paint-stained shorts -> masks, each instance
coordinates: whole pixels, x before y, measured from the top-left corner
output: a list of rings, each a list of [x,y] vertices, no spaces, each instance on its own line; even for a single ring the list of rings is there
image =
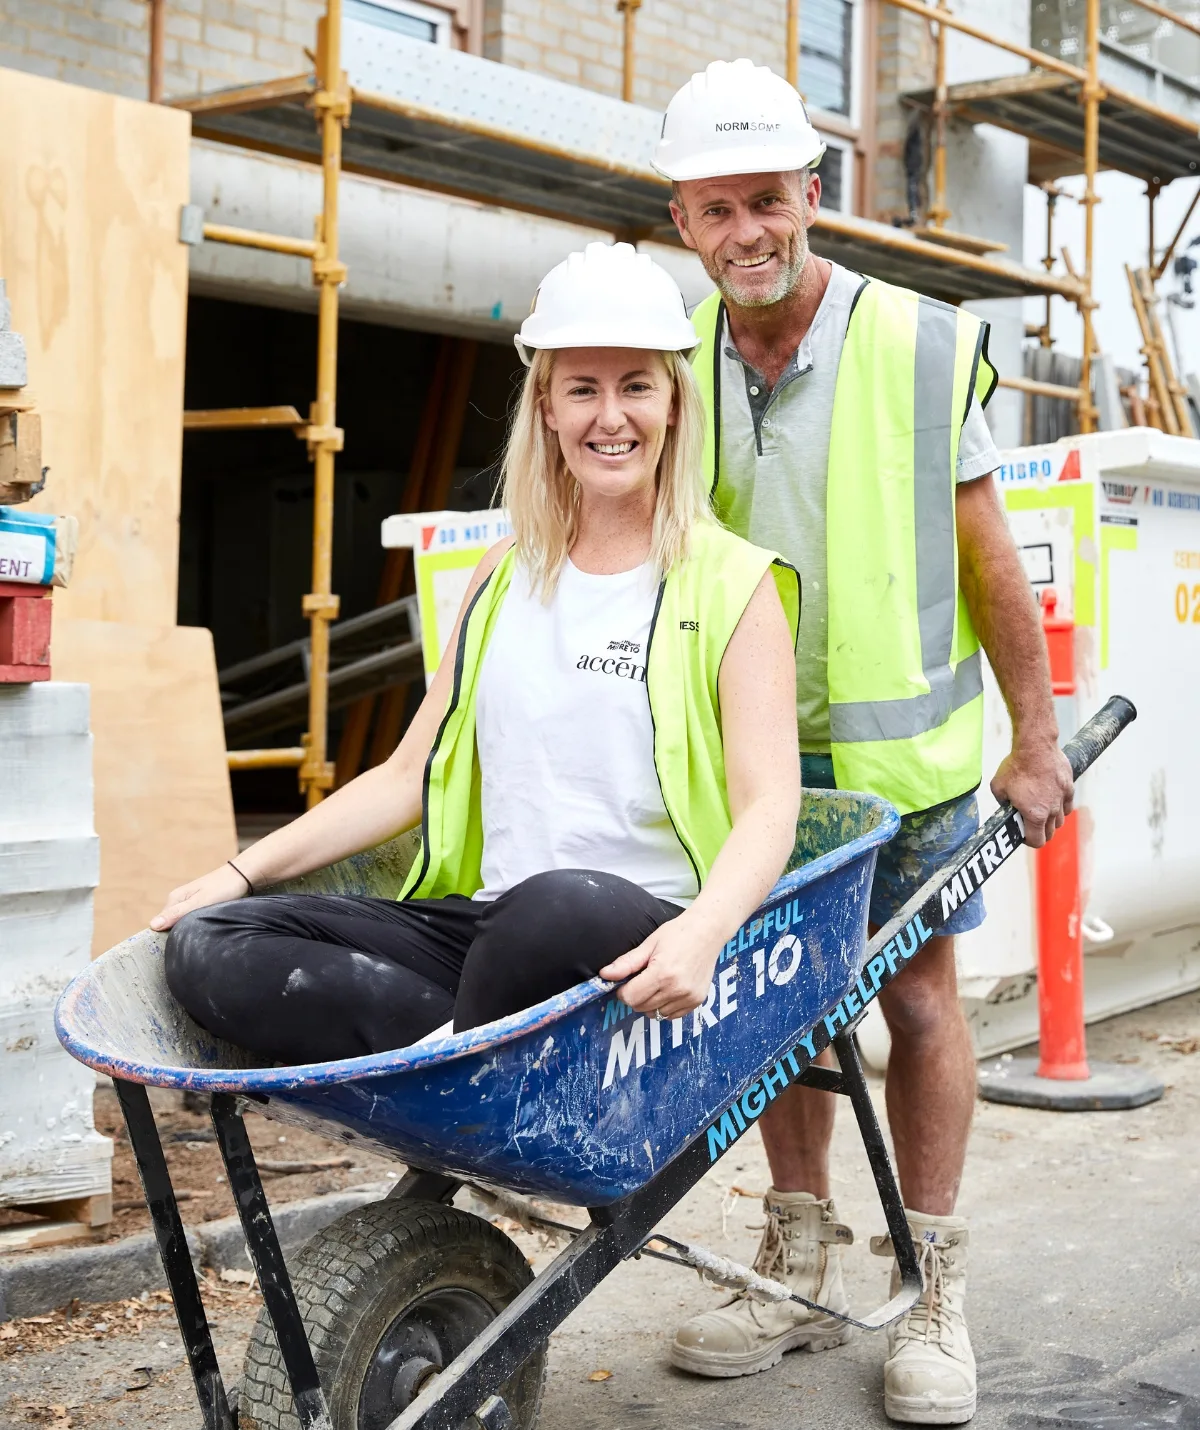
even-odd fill
[[[880,848],[870,903],[870,920],[879,927],[893,917],[918,888],[944,865],[979,829],[978,805],[973,792],[934,807],[902,816],[896,837]],[[949,935],[964,933],[981,925],[986,915],[981,890],[976,890],[937,932]],[[836,789],[832,760],[829,756],[806,754],[802,756],[803,784],[811,788]]]

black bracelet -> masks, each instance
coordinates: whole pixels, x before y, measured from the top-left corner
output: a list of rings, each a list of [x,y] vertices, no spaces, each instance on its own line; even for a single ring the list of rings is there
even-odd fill
[[[231,860],[227,860],[228,865],[235,870],[246,883],[248,895],[253,897],[256,892],[253,883],[237,865]]]

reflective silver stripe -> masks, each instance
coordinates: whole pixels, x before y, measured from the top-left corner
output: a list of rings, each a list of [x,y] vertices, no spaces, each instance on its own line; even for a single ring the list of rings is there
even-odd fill
[[[831,740],[836,743],[851,743],[912,738],[945,723],[951,714],[983,693],[981,652],[977,650],[962,661],[954,672],[950,689],[908,698],[873,702],[855,702],[830,705]]]
[[[918,303],[915,355],[914,432],[913,467],[917,597],[923,673],[944,711],[936,726],[948,717],[953,674],[950,667],[956,609],[954,489],[951,434],[957,331],[957,312],[923,296]]]
[[[914,519],[918,620],[923,672],[930,692],[903,699],[830,705],[831,739],[837,743],[910,738],[943,724],[953,712],[983,690],[978,652],[953,671],[951,663],[958,595],[955,568],[954,470],[951,438],[957,344],[957,312],[943,304],[922,296],[918,303],[914,366]]]

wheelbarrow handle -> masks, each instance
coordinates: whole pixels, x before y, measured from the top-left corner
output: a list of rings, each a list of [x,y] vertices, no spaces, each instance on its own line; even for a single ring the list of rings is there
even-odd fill
[[[1125,696],[1113,695],[1102,708],[1085,723],[1063,748],[1063,753],[1069,761],[1074,777],[1077,781],[1098,757],[1137,716],[1136,708]]]
[[[900,945],[906,959],[934,935],[956,907],[980,888],[1025,841],[1021,817],[1008,802],[995,811],[972,838],[957,851],[949,863],[935,873],[869,941],[864,952],[867,962],[889,949],[898,934],[904,934]],[[1136,716],[1136,709],[1126,697],[1114,696],[1062,748],[1077,780],[1107,748]],[[876,975],[871,996],[896,973],[895,960],[889,958],[887,972]]]

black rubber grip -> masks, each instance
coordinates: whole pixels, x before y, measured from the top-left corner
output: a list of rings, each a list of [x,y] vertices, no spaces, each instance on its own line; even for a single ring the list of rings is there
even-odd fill
[[[1113,742],[1116,738],[1138,715],[1132,701],[1115,694],[1072,738],[1062,749],[1070,764],[1074,778],[1078,779]]]

